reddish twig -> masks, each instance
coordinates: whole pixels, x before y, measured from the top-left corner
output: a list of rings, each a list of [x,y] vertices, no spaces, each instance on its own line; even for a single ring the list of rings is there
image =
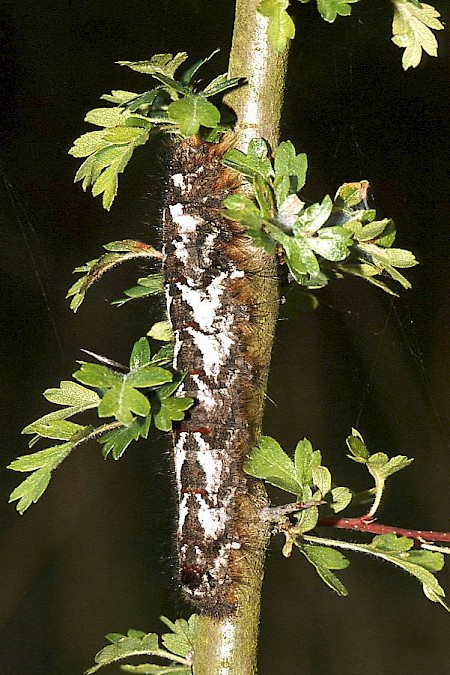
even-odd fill
[[[424,541],[437,542],[435,541],[450,542],[450,532],[439,532],[418,530],[402,528],[394,526],[385,525],[363,517],[355,518],[329,518],[323,518],[318,522],[318,526],[323,526],[355,531],[359,531],[368,532],[376,534],[394,534],[413,539],[419,542]]]

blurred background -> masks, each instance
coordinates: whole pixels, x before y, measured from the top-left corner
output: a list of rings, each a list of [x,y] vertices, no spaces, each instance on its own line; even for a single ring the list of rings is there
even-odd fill
[[[164,172],[164,149],[150,146],[138,150],[120,182],[119,195],[110,213],[72,182],[79,162],[66,154],[74,138],[89,129],[82,119],[87,110],[100,105],[99,96],[114,88],[143,91],[149,87],[146,77],[115,65],[116,60],[144,60],[154,53],[186,51],[197,61],[219,46],[222,50],[205,71],[205,76],[225,71],[233,18],[233,3],[208,0],[168,0],[139,4],[123,1],[7,0],[3,7],[1,216],[1,328],[3,363],[1,368],[0,633],[0,672],[4,675],[79,675],[90,666],[107,633],[135,628],[159,632],[158,615],[189,616],[176,597],[171,543],[173,508],[168,439],[155,432],[147,443],[131,445],[120,462],[104,461],[98,446],[86,446],[73,453],[56,473],[44,497],[21,518],[6,499],[23,476],[4,469],[13,458],[27,452],[27,437],[19,435],[23,426],[53,409],[40,394],[70,377],[82,347],[124,362],[134,341],[161,317],[162,305],[134,302],[117,309],[108,304],[149,270],[130,265],[97,283],[75,317],[64,300],[74,267],[101,254],[101,243],[129,237],[157,243]],[[448,413],[449,343],[449,81],[450,77],[449,30],[438,33],[440,58],[424,57],[418,70],[401,71],[401,51],[391,43],[391,5],[385,0],[362,1],[352,8],[352,16],[328,25],[318,17],[315,3],[295,5],[297,35],[291,54],[282,135],[308,154],[310,169],[304,198],[317,201],[346,181],[371,180],[378,214],[396,219],[399,245],[412,249],[422,264],[407,273],[414,287],[395,300],[362,282],[345,280],[319,293],[320,309],[278,322],[264,432],[277,438],[289,452],[304,435],[322,452],[338,484],[370,487],[363,469],[346,459],[345,438],[356,425],[372,449],[416,457],[412,467],[392,478],[379,516],[380,522],[423,529],[450,530]],[[351,567],[339,575],[350,591],[346,599],[337,598],[298,555],[283,560],[280,540],[274,540],[269,555],[263,596],[260,673],[295,675],[388,675],[399,671],[443,675],[450,670],[450,616],[424,598],[418,582],[375,561],[353,557]],[[448,24],[450,11],[444,0],[433,2]],[[439,579],[450,594],[450,573],[444,570]]]

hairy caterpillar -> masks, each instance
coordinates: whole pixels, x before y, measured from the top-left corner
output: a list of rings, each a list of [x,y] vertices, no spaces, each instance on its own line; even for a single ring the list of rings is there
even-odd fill
[[[211,615],[226,615],[235,609],[236,561],[251,544],[240,515],[240,503],[247,481],[242,469],[242,459],[254,440],[253,392],[259,381],[261,368],[258,347],[252,341],[257,320],[258,304],[250,277],[258,272],[258,258],[240,226],[225,219],[221,214],[221,205],[224,198],[241,187],[239,177],[221,165],[221,158],[230,143],[210,144],[197,139],[180,140],[174,147],[170,161],[169,181],[163,213],[164,277],[167,308],[175,337],[174,368],[187,373],[180,391],[196,400],[188,416],[174,432],[174,460],[178,507],[178,519],[176,536],[179,580],[184,598],[197,608]]]

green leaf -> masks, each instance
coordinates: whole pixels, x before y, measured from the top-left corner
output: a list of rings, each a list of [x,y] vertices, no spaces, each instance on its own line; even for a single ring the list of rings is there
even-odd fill
[[[167,370],[155,365],[150,365],[138,370],[132,370],[129,374],[124,376],[127,386],[130,386],[138,388],[154,388],[172,381],[172,374]]]
[[[129,260],[142,257],[156,258],[161,259],[161,253],[149,245],[142,242],[130,240],[111,242],[103,246],[108,252],[99,258],[87,262],[86,264],[75,269],[74,272],[86,272],[83,276],[74,283],[68,291],[66,297],[72,297],[70,306],[75,313],[84,300],[87,290],[106,272],[118,265]]]
[[[146,297],[163,293],[164,290],[162,274],[153,274],[137,279],[137,285],[124,291],[126,297],[112,302],[113,305],[121,306],[127,302],[134,299]]]
[[[404,71],[411,67],[417,67],[420,63],[423,51],[432,56],[437,56],[438,42],[430,29],[439,30],[445,28],[439,20],[440,14],[434,7],[422,2],[414,2],[410,0],[393,0],[394,8],[394,14],[392,27],[393,33],[392,41],[398,46],[405,49],[402,60]]]
[[[330,216],[332,211],[332,202],[330,197],[326,195],[321,204],[317,203],[310,206],[301,213],[298,219],[298,223],[294,227],[294,234],[301,235],[307,233],[310,235],[318,231],[326,223]]]
[[[112,387],[105,394],[98,408],[98,414],[100,418],[113,416],[124,425],[128,426],[132,424],[134,420],[133,413],[145,418],[150,413],[150,404],[145,395],[127,384],[125,379],[119,384]]]
[[[119,105],[124,104],[134,99],[139,96],[137,93],[121,90],[112,90],[110,94],[105,94],[100,97],[102,100],[106,100],[110,102],[115,103]]]
[[[319,466],[314,468],[312,472],[313,476],[313,483],[316,488],[320,491],[322,498],[330,492],[332,483],[331,474],[328,468],[323,466]]]
[[[36,503],[48,486],[52,472],[69,455],[72,450],[83,438],[81,437],[74,441],[68,442],[31,454],[20,457],[10,463],[7,468],[21,472],[34,472],[14,489],[9,498],[9,502],[18,501],[16,507],[18,512],[22,515],[29,507],[32,503]],[[85,427],[85,435],[89,434],[91,428]]]
[[[271,187],[260,175],[255,175],[253,182],[253,186],[256,200],[258,204],[260,212],[264,219],[269,219],[274,217],[275,213],[275,209],[274,196]]]
[[[14,489],[9,498],[9,503],[18,500],[16,507],[21,516],[29,507],[32,503],[36,503],[46,489],[50,481],[51,476],[51,472],[44,469],[39,469],[32,474]]]
[[[169,106],[167,110],[170,120],[178,125],[181,134],[188,137],[196,135],[198,133],[201,126],[212,128],[216,127],[220,121],[220,114],[217,108],[202,96],[189,95],[177,101],[173,101]]]
[[[148,340],[144,337],[142,337],[134,344],[130,358],[129,363],[130,370],[134,370],[139,369],[145,367],[150,364],[151,358],[151,353],[150,346]]]
[[[212,53],[205,58],[198,61],[184,71],[180,79],[180,83],[184,85],[189,85],[193,81],[194,77],[198,71],[202,66],[208,62],[221,50],[215,49]]]
[[[337,513],[342,511],[351,503],[352,499],[352,492],[346,487],[337,487],[333,488],[329,494],[331,497],[331,501],[329,502],[329,506],[333,513]]]
[[[82,407],[86,409],[97,406],[99,399],[97,394],[91,390],[71,381],[61,381],[59,388],[50,388],[44,391],[44,397],[49,401],[58,405]]]
[[[122,108],[97,108],[88,112],[83,120],[97,126],[104,127],[115,127],[118,125],[124,125],[128,113]]]
[[[73,377],[80,382],[89,386],[98,388],[111,387],[121,383],[123,375],[103,365],[84,362],[80,362],[81,368],[74,373]]]
[[[173,634],[163,634],[162,639],[165,649],[160,648],[157,634],[146,634],[142,631],[129,630],[127,636],[117,633],[109,634],[106,638],[113,643],[100,651],[95,658],[96,665],[87,671],[85,675],[93,675],[101,667],[132,656],[153,655],[173,662],[166,666],[158,666],[154,664],[143,664],[136,666],[126,665],[121,668],[126,672],[153,675],[166,675],[174,673],[178,675],[191,675],[190,663],[198,635],[198,616],[194,614],[188,620],[178,619],[173,623],[165,617],[159,617],[171,630]],[[176,666],[173,661],[181,664]]]
[[[41,419],[32,423],[25,428],[29,431],[25,433],[34,433],[42,437],[60,440],[68,440],[78,432],[82,431],[85,427],[75,423],[63,420],[47,420],[43,421]]]
[[[25,455],[18,458],[9,464],[7,468],[21,472],[27,472],[34,471],[38,469],[44,469],[49,472],[58,466],[70,452],[71,448],[71,443],[64,443],[59,445],[36,452],[32,454]]]
[[[273,485],[299,497],[302,495],[303,489],[300,475],[292,461],[277,442],[273,438],[266,436],[262,436],[255,447],[251,451],[244,463],[244,471],[253,477],[260,478]]]
[[[173,364],[174,348],[173,344],[166,344],[161,347],[158,351],[152,358],[152,363],[156,365],[157,364],[162,365]]]
[[[348,595],[346,588],[340,581],[330,570],[337,570],[344,569],[349,566],[349,562],[341,552],[322,546],[313,546],[301,543],[301,540],[297,539],[294,542],[301,552],[314,567],[321,578],[326,584],[340,596],[344,597]]]
[[[236,77],[234,78],[228,78],[228,73],[223,73],[225,74],[220,75],[215,78],[203,89],[202,94],[206,97],[210,97],[215,96],[224,92],[228,90],[245,84],[245,79]]]
[[[429,571],[430,567],[438,571],[443,563],[442,553],[436,553],[436,558],[427,556],[417,556],[421,551],[410,550],[414,544],[413,540],[402,537],[398,537],[394,534],[376,536],[370,544],[360,544],[309,535],[303,535],[303,539],[314,544],[333,547],[369,554],[391,563],[415,577],[421,582],[423,591],[426,597],[432,601],[439,603],[449,612],[450,608],[444,603],[445,593],[433,574]]]
[[[301,284],[305,283],[305,275],[317,276],[320,272],[320,265],[315,255],[310,246],[308,239],[302,237],[286,235],[280,228],[273,228],[268,229],[273,238],[281,244],[284,248],[286,261],[293,276],[296,281]]]
[[[123,636],[116,642],[103,648],[95,657],[95,663],[97,664],[88,670],[85,675],[92,675],[97,672],[100,668],[111,664],[123,659],[135,656],[162,656],[167,657],[167,653],[159,648],[158,637],[155,633],[144,634],[144,637]]]
[[[294,514],[295,519],[297,522],[295,526],[295,531],[299,533],[304,533],[309,531],[313,529],[317,526],[319,515],[319,509],[316,507],[310,507],[310,508],[302,510]],[[305,489],[304,496],[310,498],[311,496],[309,491]]]
[[[334,22],[337,16],[337,15],[344,16],[350,15],[351,11],[350,5],[357,2],[359,0],[317,0],[318,8],[321,15],[324,20],[330,23]]]
[[[370,456],[369,452],[360,433],[356,429],[352,429],[352,435],[347,438],[346,441],[348,447],[351,453],[350,458],[358,462],[362,463],[366,463]]]
[[[133,62],[131,61],[121,61],[117,62],[119,65],[128,67],[133,70],[142,73],[150,75],[162,74],[168,77],[173,78],[176,71],[182,63],[186,60],[188,56],[186,52],[180,52],[175,55],[171,54],[157,54],[152,56],[150,60]]]
[[[367,461],[367,466],[371,474],[383,480],[384,480],[395,473],[407,467],[412,463],[413,459],[401,455],[390,458],[384,453],[380,452],[371,455]]]
[[[151,417],[150,415],[144,418],[137,417],[130,426],[111,430],[103,434],[98,440],[103,446],[102,454],[106,458],[110,452],[114,460],[120,459],[131,442],[136,440],[140,437],[147,438],[150,425]]]
[[[186,658],[194,651],[196,641],[198,636],[199,624],[199,619],[197,614],[192,614],[188,621],[182,619],[178,619],[173,623],[168,621],[165,617],[161,617],[162,621],[171,628],[172,632],[163,634],[161,639],[164,647],[173,653]]]
[[[319,230],[316,237],[312,237],[308,239],[308,244],[314,252],[320,255],[325,259],[331,261],[342,261],[350,255],[350,246],[353,244],[351,235],[343,227],[335,226],[333,227],[325,227]]]
[[[288,40],[293,39],[295,32],[295,27],[293,22],[287,11],[289,4],[288,0],[262,0],[257,11],[270,20],[267,33],[269,45],[278,53],[284,50],[287,44]]]
[[[263,139],[257,138],[250,141],[248,148],[247,154],[233,148],[227,151],[223,156],[222,161],[224,165],[242,174],[248,178],[252,179],[257,175],[266,180],[273,175],[272,165],[268,155],[268,148],[267,143]]]
[[[263,221],[263,216],[258,208],[251,199],[241,194],[234,194],[225,198],[223,202],[224,209],[223,214],[228,219],[239,222],[248,228],[257,230],[260,228]]]
[[[56,420],[64,420],[88,409],[97,407],[101,400],[97,393],[78,384],[71,381],[62,381],[59,388],[47,389],[44,393],[44,397],[51,402],[61,405],[68,406],[61,410],[57,410],[42,417],[24,428],[22,434],[31,434],[38,433],[36,430],[36,425],[44,425]]]
[[[166,342],[174,342],[174,336],[171,325],[169,321],[161,321],[154,324],[148,332],[147,335],[152,338],[159,341]]]
[[[157,392],[158,396],[152,405],[152,412],[154,416],[154,423],[156,428],[162,431],[167,432],[171,430],[173,421],[181,421],[184,417],[185,411],[193,405],[194,401],[192,398],[186,397],[179,398],[169,397],[168,398],[159,396],[159,392]]]
[[[384,453],[380,452],[373,454],[369,453],[360,434],[354,429],[352,429],[352,436],[348,437],[346,441],[351,453],[348,457],[357,462],[365,464],[369,472],[373,476],[375,483],[374,495],[375,495],[373,504],[367,515],[373,517],[380,503],[383,492],[386,479],[391,475],[410,465],[413,459],[401,455],[390,458]]]
[[[279,143],[274,154],[274,162],[275,180],[278,181],[284,176],[295,180],[291,189],[292,193],[298,193],[303,187],[306,181],[307,163],[307,157],[305,153],[296,155],[295,146],[289,141]]]
[[[137,127],[122,125],[108,129],[104,139],[116,145],[128,145],[137,141],[143,136],[142,127]],[[121,158],[129,148],[126,149],[118,147],[115,149],[116,157]]]
[[[320,466],[321,462],[321,455],[320,451],[314,451],[312,445],[308,439],[304,438],[298,442],[295,450],[294,461],[295,466],[299,481],[302,485],[311,486],[313,485],[313,470]]]
[[[105,139],[106,130],[103,130],[85,133],[75,140],[73,145],[69,151],[69,154],[78,158],[90,155],[110,145]],[[75,179],[79,181],[79,178]]]

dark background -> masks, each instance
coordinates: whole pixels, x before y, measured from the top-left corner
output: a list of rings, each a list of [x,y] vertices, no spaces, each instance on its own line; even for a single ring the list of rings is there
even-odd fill
[[[425,529],[449,530],[448,358],[449,346],[448,272],[449,32],[439,32],[440,58],[425,57],[418,70],[401,72],[401,51],[390,42],[391,6],[384,0],[367,0],[353,6],[352,16],[330,26],[319,19],[314,4],[296,6],[297,37],[292,50],[282,136],[310,155],[309,180],[303,196],[316,201],[348,180],[371,179],[380,215],[394,216],[399,230],[398,242],[414,250],[422,265],[406,273],[415,286],[395,301],[360,281],[342,281],[321,293],[319,310],[278,324],[265,429],[289,450],[305,435],[322,451],[339,484],[371,485],[362,468],[345,459],[345,437],[356,424],[372,448],[416,457],[410,469],[391,479],[379,517],[382,522]],[[119,196],[110,214],[71,181],[79,163],[66,154],[74,138],[88,129],[82,118],[110,88],[146,90],[146,77],[114,65],[115,60],[141,60],[155,53],[187,50],[196,60],[221,47],[208,72],[213,75],[226,70],[226,55],[231,39],[233,2],[194,0],[131,3],[126,1],[6,0],[4,17],[1,214],[2,336],[1,410],[2,467],[28,450],[20,429],[51,409],[40,393],[70,377],[82,346],[123,362],[133,343],[161,314],[161,307],[133,303],[117,310],[107,304],[146,270],[122,269],[99,283],[75,317],[64,299],[73,267],[100,254],[100,244],[125,237],[157,241],[159,198],[164,164],[160,149],[148,147],[138,150],[120,184]],[[154,434],[149,442],[130,447],[121,462],[103,461],[98,446],[83,447],[64,462],[41,501],[20,518],[6,498],[22,476],[2,469],[0,565],[0,672],[4,675],[78,675],[91,664],[107,633],[133,627],[159,631],[158,616],[163,613],[174,619],[182,612],[172,581],[171,536],[172,500],[167,438]],[[425,599],[417,582],[377,561],[353,557],[350,569],[339,574],[350,590],[347,599],[337,598],[298,556],[283,560],[276,540],[269,554],[263,599],[260,672],[293,675],[387,675],[401,671],[444,675],[450,666],[450,619],[443,610]],[[447,2],[434,0],[445,21],[450,19]],[[450,592],[450,574],[444,570],[441,581]]]

